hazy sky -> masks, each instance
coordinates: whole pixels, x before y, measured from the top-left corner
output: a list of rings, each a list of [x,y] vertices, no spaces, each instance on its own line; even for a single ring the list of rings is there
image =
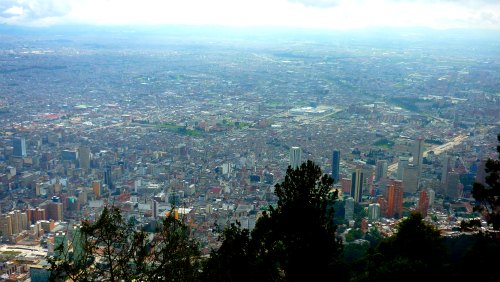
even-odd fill
[[[220,25],[237,26],[268,26],[341,29],[376,27],[428,27],[441,29],[452,28],[483,28],[500,30],[500,0],[0,0],[0,24],[39,26],[73,24],[115,25],[156,24]]]

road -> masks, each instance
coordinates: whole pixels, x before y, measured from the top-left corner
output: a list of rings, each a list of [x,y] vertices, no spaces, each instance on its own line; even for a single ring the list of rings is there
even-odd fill
[[[455,137],[450,141],[442,145],[434,146],[429,149],[430,150],[424,151],[423,156],[426,157],[430,151],[433,151],[435,155],[439,155],[444,152],[463,142],[466,138],[467,140],[467,136],[466,134],[462,134]],[[388,175],[391,174],[397,170],[398,164],[397,162],[388,166]],[[411,163],[412,159],[412,158],[408,159]]]

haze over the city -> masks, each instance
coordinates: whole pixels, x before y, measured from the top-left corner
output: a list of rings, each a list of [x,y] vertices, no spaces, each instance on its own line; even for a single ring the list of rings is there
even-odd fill
[[[500,29],[500,1],[492,0],[361,0],[194,0],[173,1],[155,0],[106,0],[1,0],[0,5],[0,23],[9,25],[42,26],[83,24],[96,25],[163,25],[167,24],[186,25],[259,26],[333,29],[337,30],[392,27],[422,27],[440,29],[462,28],[469,29]]]

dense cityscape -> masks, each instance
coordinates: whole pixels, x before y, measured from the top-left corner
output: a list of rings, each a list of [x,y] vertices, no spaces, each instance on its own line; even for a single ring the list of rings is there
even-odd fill
[[[236,222],[251,230],[262,213],[277,204],[273,185],[282,181],[289,166],[296,167],[310,159],[333,178],[339,197],[336,204],[335,221],[344,244],[355,244],[354,231],[361,230],[365,233],[375,228],[385,237],[393,235],[400,220],[416,210],[444,236],[456,236],[464,219],[481,218],[483,232],[489,228],[479,213],[473,211],[472,184],[485,182],[485,163],[488,158],[497,159],[496,136],[500,131],[500,85],[499,42],[480,36],[471,41],[449,33],[444,37],[400,31],[381,41],[364,34],[334,33],[303,35],[265,33],[253,38],[242,35],[224,36],[181,36],[175,32],[161,33],[110,29],[98,34],[90,28],[73,32],[58,30],[45,33],[28,29],[12,31],[5,27],[0,34],[0,186],[1,278],[10,281],[24,281],[47,267],[46,256],[53,254],[57,244],[72,238],[74,229],[82,220],[95,221],[105,207],[119,207],[125,218],[135,220],[138,230],[173,212],[188,224],[204,255],[219,247],[218,228]]]

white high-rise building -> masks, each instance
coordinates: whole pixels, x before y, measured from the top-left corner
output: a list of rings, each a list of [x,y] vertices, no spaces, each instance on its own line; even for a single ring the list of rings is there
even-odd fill
[[[289,165],[294,169],[299,168],[302,162],[301,159],[302,152],[300,147],[292,147],[290,148],[290,152]]]
[[[429,207],[433,207],[435,199],[435,191],[431,189],[428,190],[429,200]]]
[[[404,176],[404,171],[406,168],[408,164],[408,158],[406,157],[400,157],[398,162],[397,173],[397,179],[399,180],[403,180]]]
[[[350,197],[348,197],[345,201],[345,219],[348,220],[352,220],[354,217],[354,198]]]
[[[368,211],[368,219],[372,221],[374,220],[378,220],[380,217],[380,204],[376,203],[371,203],[373,204],[369,204]]]
[[[415,141],[413,153],[413,163],[418,169],[418,177],[420,177],[420,173],[422,169],[423,158],[424,148],[424,139],[421,137],[420,137],[415,140]]]

